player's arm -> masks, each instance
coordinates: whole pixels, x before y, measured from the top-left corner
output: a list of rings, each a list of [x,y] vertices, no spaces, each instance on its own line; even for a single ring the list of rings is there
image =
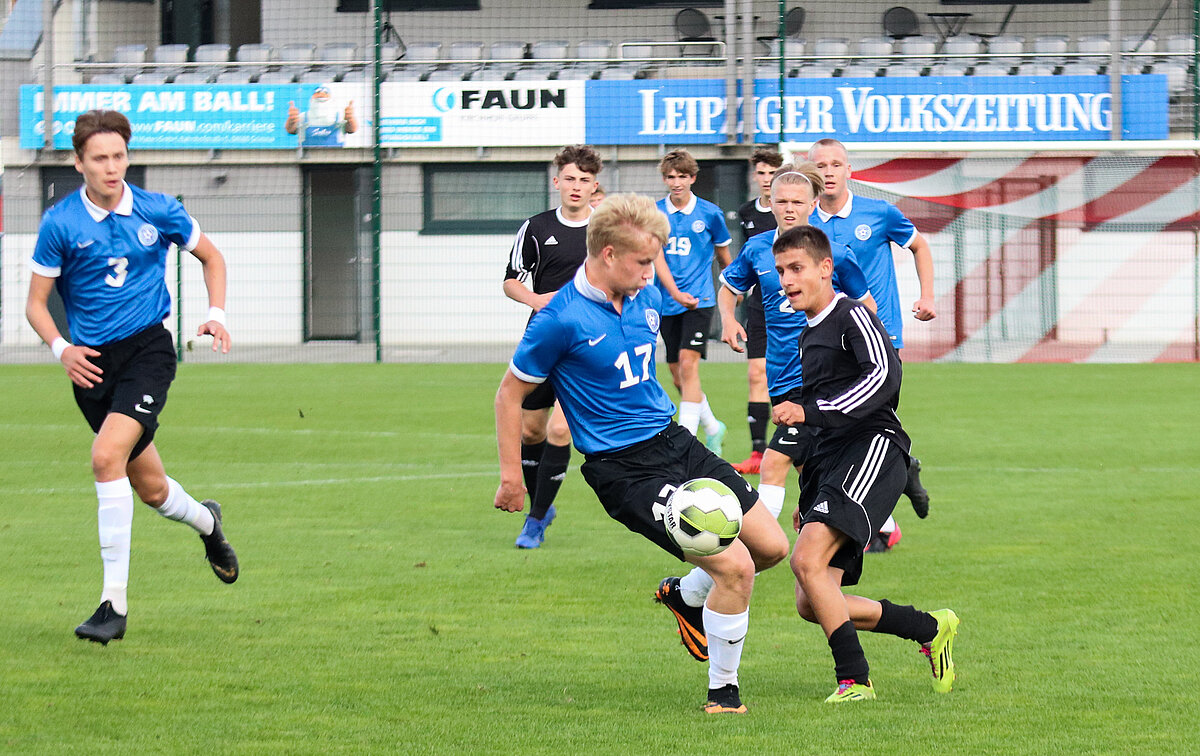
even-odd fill
[[[208,295],[209,311],[206,320],[197,330],[197,337],[208,334],[213,336],[213,350],[228,353],[231,343],[230,335],[225,325],[226,275],[226,265],[224,257],[206,234],[201,233],[195,247],[189,251],[199,260],[202,266],[204,280]]]
[[[931,248],[926,238],[918,232],[914,236],[910,249],[914,257],[914,262],[920,285],[920,298],[913,304],[912,311],[916,319],[923,321],[929,321],[936,317],[934,301],[934,269]]]
[[[848,296],[861,302],[873,313],[877,313],[877,304],[870,292],[865,274],[862,270],[853,251],[847,246],[835,252],[835,266],[834,273],[835,289],[844,293]]]
[[[833,395],[803,403],[804,423],[818,427],[839,427],[851,424],[893,401],[900,391],[901,373],[899,359],[879,321],[863,308],[854,307],[846,312],[847,324],[843,330],[841,342],[852,352],[859,366],[859,375],[849,386]]]
[[[674,279],[664,255],[660,255],[654,261],[655,274],[661,285],[674,300],[687,309],[695,309],[700,301],[694,296],[679,289]]]
[[[731,262],[730,244],[728,243],[721,245],[717,245],[714,247],[716,256],[721,268],[727,267]]]
[[[724,214],[718,209],[713,213],[710,225],[716,258],[719,262],[722,269],[728,267],[731,261],[730,246],[732,242],[732,237],[725,222]]]
[[[91,388],[96,384],[102,382],[102,370],[89,361],[88,357],[100,356],[99,352],[89,347],[72,345],[64,339],[54,322],[48,306],[49,296],[55,282],[54,278],[32,273],[26,307],[26,318],[38,335],[55,352],[71,381],[80,388]]]
[[[721,341],[729,345],[735,352],[742,353],[746,350],[743,345],[747,339],[746,333],[741,325],[736,319],[734,312],[739,294],[736,293],[723,281],[717,292],[717,305],[721,321]]]
[[[539,258],[538,242],[534,235],[529,232],[529,221],[525,220],[515,237],[506,269],[503,291],[507,297],[526,306],[538,313],[553,297],[555,292],[540,294],[535,293],[523,282],[531,277],[537,265]]]
[[[501,481],[494,498],[494,507],[509,512],[522,511],[526,492],[521,464],[521,405],[525,398],[538,385],[517,378],[510,368],[505,374],[498,389],[495,400],[496,431]]]

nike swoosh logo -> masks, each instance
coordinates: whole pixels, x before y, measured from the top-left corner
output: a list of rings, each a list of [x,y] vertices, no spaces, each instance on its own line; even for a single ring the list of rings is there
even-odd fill
[[[607,334],[602,334],[601,336],[594,339],[588,339],[588,346],[594,346],[601,342],[605,337],[606,339]]]
[[[781,445],[796,445],[799,443],[796,441],[790,441],[781,439],[776,442]]]
[[[83,249],[93,244],[95,240],[89,240],[85,242],[80,242],[76,244],[77,249]]]
[[[767,270],[760,271],[756,270],[755,273],[760,276],[768,274],[774,271],[769,269]]]
[[[146,414],[152,414],[151,410],[143,408],[140,403],[135,405],[135,411]]]

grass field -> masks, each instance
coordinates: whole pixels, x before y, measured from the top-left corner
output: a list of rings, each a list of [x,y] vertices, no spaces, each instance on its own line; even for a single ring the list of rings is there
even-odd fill
[[[128,636],[106,647],[77,641],[71,629],[95,608],[101,580],[86,430],[59,368],[7,366],[1,369],[3,453],[0,457],[0,752],[444,753],[735,754],[763,753],[1030,754],[1200,753],[1200,619],[1196,562],[1200,539],[1200,373],[1196,365],[915,365],[907,366],[902,410],[933,498],[930,519],[918,522],[903,499],[897,510],[905,538],[893,553],[869,557],[861,592],[931,609],[951,605],[964,620],[956,648],[960,682],[948,697],[931,692],[927,664],[906,641],[863,633],[879,701],[834,708],[821,702],[834,686],[829,651],[818,629],[796,618],[786,564],[758,577],[741,677],[747,716],[711,718],[700,712],[707,675],[680,647],[668,612],[651,601],[654,586],[680,564],[608,519],[578,474],[568,476],[545,547],[531,553],[512,548],[522,517],[492,510],[496,476],[490,402],[503,367],[437,365],[182,366],[158,438],[169,471],[195,495],[220,499],[243,566],[239,583],[225,587],[209,572],[197,536],[139,506],[135,516]],[[726,363],[703,368],[709,399],[731,428],[727,457],[746,456],[744,368]]]

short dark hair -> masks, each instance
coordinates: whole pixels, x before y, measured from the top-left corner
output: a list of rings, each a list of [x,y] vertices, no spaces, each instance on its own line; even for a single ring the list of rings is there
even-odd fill
[[[110,110],[90,110],[76,117],[73,139],[73,146],[76,153],[81,156],[88,139],[98,133],[115,133],[121,136],[127,147],[131,138],[132,132],[129,121],[126,116],[119,112]]]
[[[598,152],[590,145],[577,145],[564,146],[554,157],[553,164],[559,173],[566,165],[575,164],[580,170],[597,176],[601,171],[603,166],[602,160]]]
[[[659,165],[660,173],[664,176],[673,171],[686,176],[698,176],[699,168],[697,161],[687,150],[679,149],[667,153],[661,160]]]
[[[752,169],[759,163],[765,163],[777,169],[782,165],[784,161],[781,153],[773,149],[766,147],[759,147],[754,149],[749,159],[749,163]]]
[[[796,227],[784,232],[777,237],[771,251],[776,255],[796,249],[802,249],[817,263],[824,259],[832,259],[830,244],[828,237],[818,228],[806,225]]]

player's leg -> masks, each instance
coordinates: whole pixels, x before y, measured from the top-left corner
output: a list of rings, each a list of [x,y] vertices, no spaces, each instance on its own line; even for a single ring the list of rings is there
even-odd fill
[[[904,493],[909,499],[915,512],[919,518],[923,519],[928,516],[929,511],[930,495],[923,485],[920,478],[921,464],[919,459],[912,457],[909,464],[907,481]]]
[[[752,450],[750,456],[745,460],[733,466],[741,474],[759,474],[762,457],[766,450],[767,438],[771,409],[766,381],[765,358],[757,358],[751,357],[748,361],[747,379],[749,388],[748,395],[747,414]]]
[[[220,505],[214,500],[197,501],[178,482],[166,475],[163,463],[155,445],[149,442],[142,451],[135,448],[135,455],[127,465],[128,476],[139,498],[167,519],[184,523],[196,531],[205,547],[206,556],[215,575],[226,584],[235,582],[240,571],[236,554],[224,535]]]
[[[550,418],[555,399],[552,387],[548,381],[535,388],[525,399],[522,404],[522,470],[531,509],[522,523],[522,529],[515,541],[515,547],[526,549],[538,548],[544,540],[545,523],[533,516],[533,509],[538,497],[538,488],[543,479],[542,468],[550,445],[548,439]]]
[[[545,529],[550,525],[556,515],[554,501],[563,482],[569,465],[571,437],[569,428],[560,406],[556,402],[550,415],[547,430],[547,441],[543,455],[538,468],[536,492],[531,498],[531,507],[526,525],[536,523],[539,532],[530,534],[536,537],[539,544],[544,540]],[[528,535],[523,531],[522,536]]]

